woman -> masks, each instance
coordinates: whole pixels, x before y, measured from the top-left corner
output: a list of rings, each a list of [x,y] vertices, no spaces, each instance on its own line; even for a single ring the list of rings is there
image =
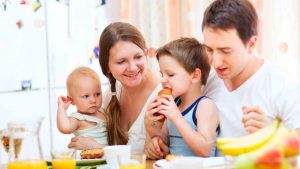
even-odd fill
[[[107,125],[108,143],[109,145],[122,144],[128,144],[132,146],[132,151],[139,152],[143,151],[146,134],[144,124],[144,116],[149,102],[157,95],[158,91],[162,88],[160,84],[160,78],[154,75],[147,67],[147,51],[145,41],[140,32],[133,26],[127,23],[117,22],[109,25],[105,28],[101,35],[99,44],[100,48],[100,54],[99,61],[103,74],[110,80],[110,90],[104,96],[104,107],[107,112]],[[73,137],[69,146],[70,148],[81,149],[94,148],[103,147],[92,139],[81,137]]]
[[[147,66],[146,47],[144,38],[136,28],[128,23],[117,22],[109,25],[105,28],[101,35],[99,44],[100,48],[100,54],[99,61],[103,74],[110,80],[110,89],[104,96],[104,100],[103,104],[107,114],[108,145],[121,144],[127,144],[132,145],[132,151],[137,152],[143,152],[146,136],[144,121],[145,111],[146,113],[148,104],[155,98],[157,94],[162,88],[160,82],[160,78],[150,71]],[[83,137],[73,137],[69,146],[69,148],[80,149],[85,149],[98,148],[103,146],[91,139]],[[217,80],[214,71],[207,81],[207,85],[203,89],[203,93],[213,99],[217,98],[220,83],[215,83]],[[149,125],[152,125],[153,120],[148,115],[146,118]],[[165,144],[160,146],[164,152],[168,152],[168,148]],[[156,116],[153,121],[155,121],[162,117]],[[151,146],[152,142],[150,141],[146,144]]]

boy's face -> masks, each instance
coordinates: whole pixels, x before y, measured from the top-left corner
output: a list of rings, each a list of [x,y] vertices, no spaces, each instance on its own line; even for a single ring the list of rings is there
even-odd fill
[[[78,81],[72,85],[70,95],[72,99],[72,104],[76,106],[78,112],[86,114],[91,114],[96,113],[101,106],[102,104],[102,97],[101,86],[100,82],[90,77],[79,77],[75,80]]]
[[[204,41],[211,66],[215,69],[219,77],[225,80],[233,80],[238,77],[248,63],[249,58],[249,54],[253,51],[249,49],[249,42],[245,45],[240,38],[237,33],[236,29],[232,29],[226,30],[216,29],[205,27],[203,32],[204,36]]]
[[[172,88],[172,94],[174,98],[179,96],[188,91],[192,82],[192,74],[188,73],[179,62],[175,59],[167,55],[164,55],[160,56],[158,61],[159,63],[160,70],[162,77],[162,84],[165,89],[167,87]]]

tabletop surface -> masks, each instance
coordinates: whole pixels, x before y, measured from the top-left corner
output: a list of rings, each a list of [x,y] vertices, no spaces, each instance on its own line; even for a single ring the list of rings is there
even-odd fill
[[[146,169],[153,169],[153,167],[152,167],[154,162],[156,161],[154,160],[146,160]],[[0,164],[0,169],[6,169],[6,167],[7,169],[6,164]]]

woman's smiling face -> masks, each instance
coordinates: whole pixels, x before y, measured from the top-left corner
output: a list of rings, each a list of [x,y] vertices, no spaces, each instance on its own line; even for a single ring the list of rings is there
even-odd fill
[[[109,58],[109,72],[112,74],[115,79],[122,83],[123,86],[133,87],[138,86],[141,82],[146,72],[147,68],[147,59],[143,50],[139,47],[133,43],[129,41],[119,41],[110,49]]]

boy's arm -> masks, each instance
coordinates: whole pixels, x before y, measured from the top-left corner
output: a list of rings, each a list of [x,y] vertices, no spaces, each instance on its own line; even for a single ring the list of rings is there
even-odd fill
[[[58,99],[57,119],[57,126],[60,132],[64,133],[65,134],[70,134],[74,132],[77,129],[78,125],[78,120],[77,120],[74,118],[72,118],[68,117],[66,111],[69,106],[71,103],[71,101],[67,98],[63,96],[60,96]]]
[[[196,114],[197,120],[197,130],[194,130],[190,125],[185,119],[183,116],[181,116],[172,119],[173,124],[174,124],[183,138],[184,140],[192,151],[192,152],[198,156],[207,157],[210,155],[212,146],[215,142],[216,130],[218,126],[219,122],[218,115],[218,110],[214,103],[209,99],[203,99],[198,105]]]

